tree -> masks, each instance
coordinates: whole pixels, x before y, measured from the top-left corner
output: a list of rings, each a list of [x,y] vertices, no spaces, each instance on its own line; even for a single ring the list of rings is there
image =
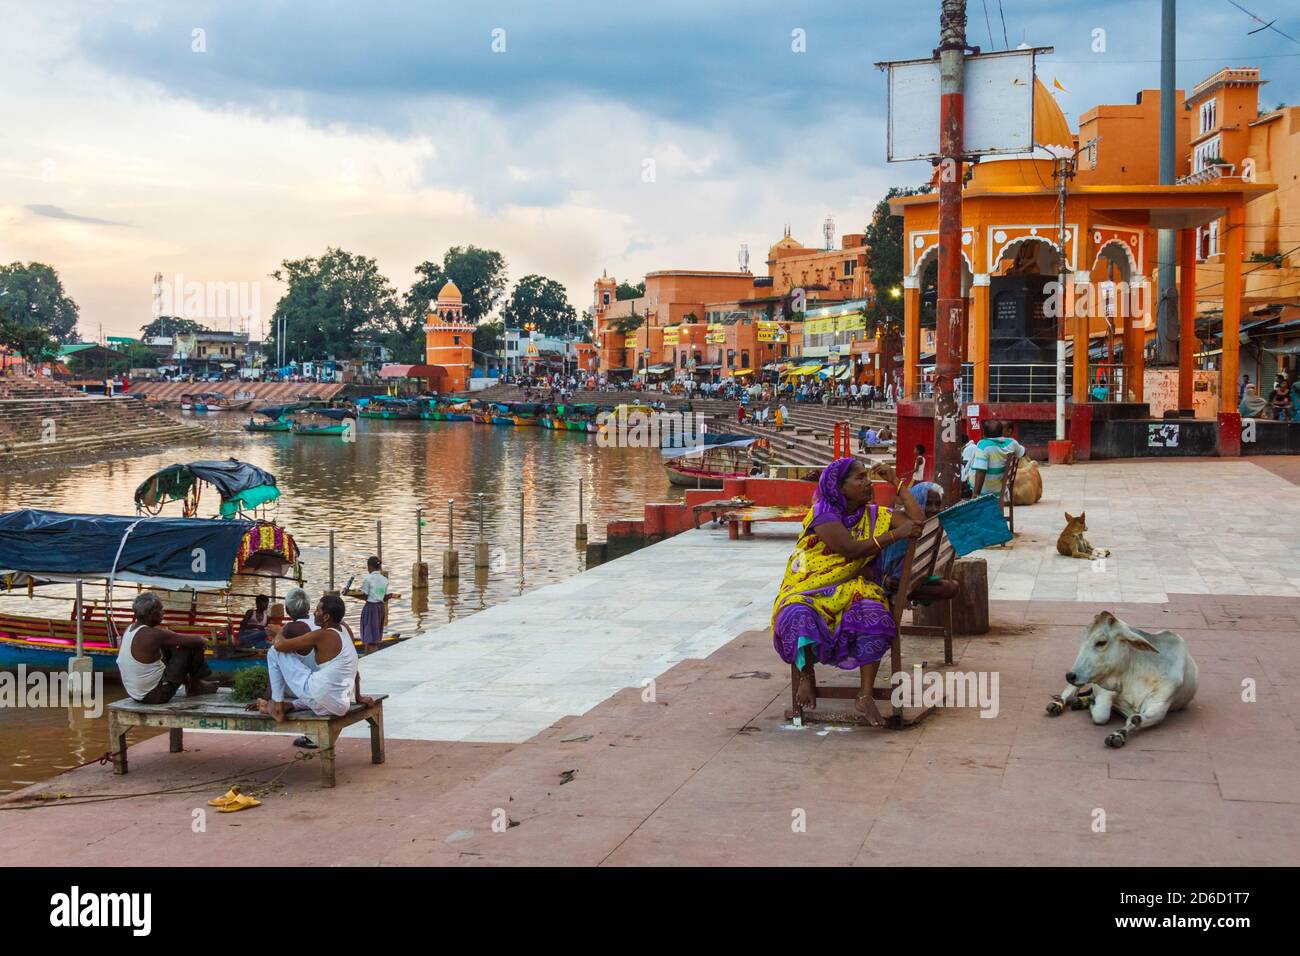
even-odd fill
[[[405,295],[396,333],[386,342],[396,355],[408,354],[422,356],[424,349],[423,327],[426,317],[442,288],[449,279],[455,282],[462,295],[464,318],[473,325],[481,322],[498,304],[506,288],[505,261],[500,253],[471,246],[464,247],[455,246],[446,251],[441,264],[427,260],[416,266],[416,279]],[[418,361],[419,357],[401,360]]]
[[[474,358],[486,367],[489,358],[497,356],[498,352],[503,348],[504,340],[504,324],[500,322],[480,322],[474,329],[472,340],[472,346],[475,352]]]
[[[141,339],[148,338],[193,334],[211,330],[199,322],[186,318],[174,316],[159,316],[141,328]]]
[[[532,273],[519,280],[502,312],[502,316],[507,326],[521,329],[532,326],[546,336],[563,337],[575,332],[577,320],[576,311],[567,299],[567,290],[558,282]]]
[[[363,336],[387,338],[399,331],[400,310],[396,291],[379,271],[375,259],[330,247],[319,257],[283,261],[272,277],[287,284],[287,290],[276,305],[266,346],[268,356],[276,356],[276,336],[284,319],[285,355],[319,358],[345,358],[351,355]]]
[[[903,276],[903,219],[890,214],[889,199],[930,192],[929,184],[918,187],[891,187],[884,198],[876,206],[871,220],[865,230],[865,239],[868,250],[868,266],[870,281],[876,293],[866,311],[869,329],[873,329],[891,316],[896,320],[901,319],[901,300],[894,297],[891,290],[901,288]]]
[[[14,262],[0,267],[0,302],[3,302],[11,323],[39,328],[48,337],[59,343],[71,341],[79,315],[78,306],[65,292],[57,271],[46,264]]]
[[[645,320],[645,316],[637,314],[635,311],[628,316],[619,317],[612,320],[611,324],[615,331],[622,335],[626,336],[635,331],[643,325]]]
[[[619,283],[616,292],[616,300],[623,300],[640,298],[645,295],[645,282],[643,281],[635,285],[632,285],[626,282]]]
[[[39,326],[17,321],[11,318],[4,298],[0,298],[0,345],[20,354],[27,361],[38,364],[54,357],[57,352],[57,343]]]

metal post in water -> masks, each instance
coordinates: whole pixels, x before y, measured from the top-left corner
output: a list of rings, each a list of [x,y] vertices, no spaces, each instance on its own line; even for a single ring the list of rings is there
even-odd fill
[[[483,493],[478,493],[478,538],[475,544],[475,558],[474,565],[476,569],[486,569],[489,565],[489,556],[488,545],[484,537],[484,497]]]
[[[335,533],[330,529],[328,549],[329,554],[328,569],[328,594],[336,594],[335,583]]]
[[[520,501],[519,543],[520,569],[521,580],[524,572],[524,546],[525,538],[524,515],[525,500],[524,496],[521,492]]]
[[[454,499],[448,499],[448,548],[444,551],[443,570],[443,579],[446,580],[459,578],[459,570],[458,554],[454,548]]]
[[[376,519],[376,556],[379,560],[382,567],[383,555],[382,523],[382,519]]]
[[[584,544],[587,539],[587,526],[584,515],[584,479],[580,477],[578,483],[578,500],[579,520],[575,529],[575,537],[578,544]]]
[[[83,641],[83,581],[79,577],[76,581],[75,613],[76,617],[76,658],[80,659],[84,656]]]
[[[415,514],[416,518],[416,540],[417,556],[412,571],[412,588],[416,591],[427,589],[428,583],[428,568],[422,557],[422,527],[423,521],[422,516],[423,508],[418,507]]]

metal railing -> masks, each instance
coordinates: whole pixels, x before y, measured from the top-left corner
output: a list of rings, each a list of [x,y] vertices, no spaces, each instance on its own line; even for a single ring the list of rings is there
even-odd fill
[[[1088,400],[1092,402],[1126,402],[1126,389],[1125,368],[1123,364],[1117,363],[1091,362],[1089,366],[1088,387]]]
[[[1056,365],[1047,363],[1028,364],[991,364],[989,371],[989,402],[1054,402],[1056,394]],[[965,403],[974,403],[974,363],[963,363],[960,384],[960,402]],[[925,381],[920,384],[920,397],[924,399],[933,397],[933,381]],[[1065,382],[1067,397],[1070,393],[1072,385],[1072,366],[1067,364],[1065,370]]]

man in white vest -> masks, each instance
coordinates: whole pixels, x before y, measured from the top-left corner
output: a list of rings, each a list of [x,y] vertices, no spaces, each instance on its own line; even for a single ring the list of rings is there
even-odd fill
[[[122,684],[130,697],[140,703],[157,704],[169,702],[180,687],[185,686],[187,697],[215,693],[219,685],[205,680],[212,672],[205,659],[206,644],[202,636],[178,634],[160,626],[163,616],[163,605],[156,593],[147,591],[140,594],[133,602],[134,621],[123,636],[117,659],[117,663]]]

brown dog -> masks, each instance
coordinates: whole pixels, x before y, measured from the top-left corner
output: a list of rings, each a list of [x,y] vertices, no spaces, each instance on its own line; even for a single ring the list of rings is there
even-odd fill
[[[1096,549],[1085,539],[1084,534],[1087,530],[1085,518],[1086,512],[1075,517],[1065,513],[1066,527],[1058,538],[1057,545],[1058,553],[1067,557],[1085,559],[1103,558],[1108,556],[1110,551],[1102,549]]]

